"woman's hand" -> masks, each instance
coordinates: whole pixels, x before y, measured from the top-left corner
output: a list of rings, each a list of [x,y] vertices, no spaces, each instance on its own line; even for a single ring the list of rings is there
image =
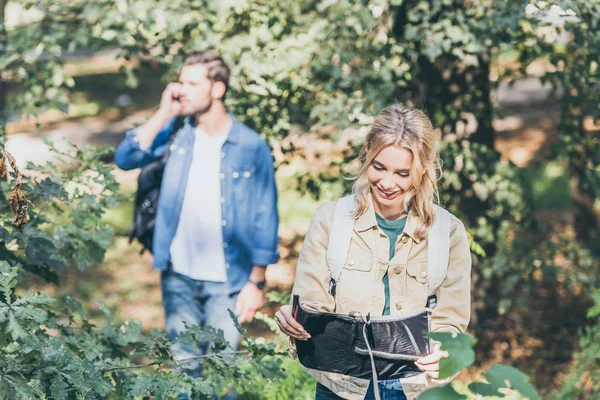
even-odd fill
[[[448,352],[441,350],[441,344],[438,342],[434,342],[434,351],[430,354],[415,361],[415,365],[424,372],[431,377],[433,382],[441,384],[449,383],[450,378],[443,379],[439,380],[439,363],[441,358],[448,357]]]
[[[290,305],[285,305],[280,308],[280,310],[275,314],[275,318],[281,330],[287,335],[293,338],[300,340],[306,340],[311,337],[297,321],[293,317],[292,313],[292,309]]]

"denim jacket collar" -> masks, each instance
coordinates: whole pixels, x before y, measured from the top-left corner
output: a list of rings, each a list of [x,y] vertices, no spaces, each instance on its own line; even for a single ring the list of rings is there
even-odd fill
[[[231,120],[231,126],[227,138],[225,142],[233,144],[238,144],[240,140],[241,130],[240,124],[238,120],[230,113],[228,114]],[[195,128],[196,124],[193,116],[189,116],[185,118],[184,123],[185,126],[190,126]]]

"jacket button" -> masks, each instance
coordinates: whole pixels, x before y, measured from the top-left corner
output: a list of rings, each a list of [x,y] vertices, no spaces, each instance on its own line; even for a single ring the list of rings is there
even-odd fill
[[[395,308],[398,310],[401,310],[402,308],[402,304],[398,302],[398,303],[395,304]]]
[[[220,198],[220,203],[224,203],[225,202],[225,198],[223,197]]]
[[[425,271],[421,271],[419,275],[420,275],[421,278],[426,278],[427,276],[427,272]]]
[[[185,149],[181,148],[180,148],[178,152],[181,156],[182,155],[185,153]]]
[[[394,272],[397,274],[400,274],[402,270],[403,269],[399,266],[398,266],[394,268]]]
[[[220,179],[224,179],[225,177],[224,173],[220,173],[219,177],[220,175]]]
[[[237,172],[233,172],[232,176],[235,180],[236,179],[239,177],[239,173]]]
[[[226,226],[227,222],[224,220],[222,220],[221,223],[222,226]]]
[[[406,244],[408,241],[408,237],[407,235],[403,235],[401,240],[403,244]]]
[[[354,264],[354,260],[352,259],[351,258],[348,262],[349,267],[350,266],[353,266]]]
[[[245,178],[249,178],[251,175],[252,174],[248,171],[246,171],[245,173],[244,171],[244,176]]]
[[[221,158],[224,158],[225,157],[225,153],[223,152],[221,152]]]

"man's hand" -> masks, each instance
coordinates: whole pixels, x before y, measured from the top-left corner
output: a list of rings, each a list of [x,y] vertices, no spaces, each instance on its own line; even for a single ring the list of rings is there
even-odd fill
[[[177,116],[181,114],[182,106],[180,102],[178,101],[182,87],[181,83],[175,82],[169,84],[163,92],[161,98],[159,110],[164,116],[170,119]]]
[[[182,110],[182,106],[177,100],[179,97],[181,89],[181,83],[170,83],[164,91],[163,91],[159,108],[152,116],[152,117],[138,128],[137,139],[141,149],[146,149],[150,147],[162,127],[171,119],[181,114]]]
[[[434,342],[434,349],[433,353],[424,357],[419,358],[415,363],[418,368],[422,370],[431,377],[433,382],[441,384],[444,384],[450,381],[450,378],[443,379],[439,380],[439,363],[441,358],[448,357],[448,352],[441,350],[441,344],[438,342]]]
[[[265,299],[264,293],[253,283],[248,282],[241,290],[238,296],[236,306],[235,313],[238,317],[238,322],[241,323],[253,321],[256,311],[264,305]]]

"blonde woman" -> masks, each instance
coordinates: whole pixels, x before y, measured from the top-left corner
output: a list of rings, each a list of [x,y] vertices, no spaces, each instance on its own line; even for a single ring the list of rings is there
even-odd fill
[[[309,227],[298,261],[293,295],[299,295],[303,309],[344,314],[355,312],[372,316],[409,314],[427,306],[429,294],[427,285],[428,257],[428,243],[427,236],[435,217],[435,205],[438,201],[436,170],[440,167],[432,124],[425,114],[417,109],[397,104],[385,108],[375,120],[366,140],[360,166],[353,189],[356,201],[354,224],[347,261],[336,285],[335,296],[330,294],[329,286],[331,279],[326,257],[329,236],[336,206],[335,202],[324,204],[316,212]],[[470,318],[470,281],[471,257],[465,228],[459,219],[451,214],[449,260],[446,276],[436,293],[436,305],[431,314],[431,331],[464,333]],[[432,382],[438,382],[439,360],[447,354],[434,345],[432,353],[415,361],[412,371],[403,379],[379,380],[374,391],[373,380],[367,383],[349,376],[325,372],[312,374],[317,380],[316,400],[343,399],[372,399],[378,391],[384,399],[413,399]],[[298,340],[310,340],[310,334],[293,318],[291,306],[283,306],[276,315],[280,327],[289,337]]]

